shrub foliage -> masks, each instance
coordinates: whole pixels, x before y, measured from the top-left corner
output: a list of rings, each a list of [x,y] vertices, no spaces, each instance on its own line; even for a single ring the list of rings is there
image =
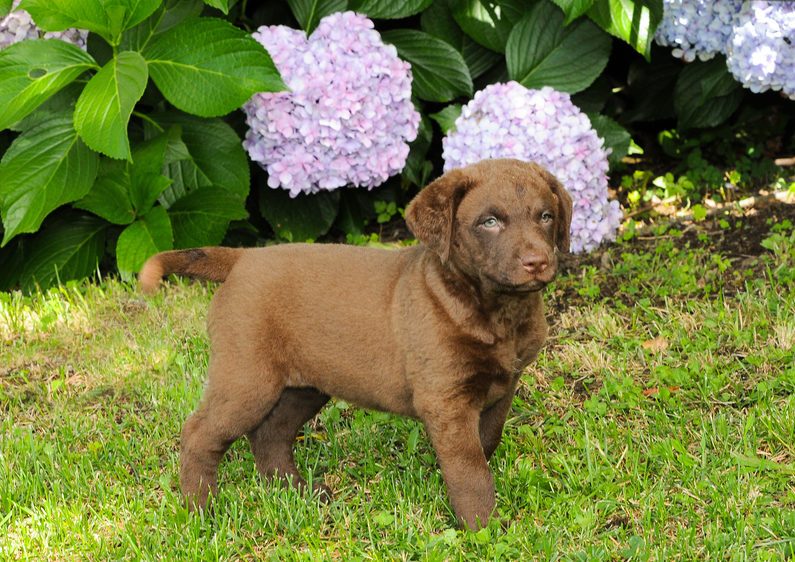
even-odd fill
[[[367,223],[377,223],[376,203],[401,205],[441,169],[441,140],[474,93],[495,82],[516,81],[530,88],[551,87],[570,94],[611,149],[613,171],[621,170],[623,155],[665,148],[663,138],[723,131],[733,136],[774,114],[792,112],[790,103],[771,94],[762,102],[732,79],[721,57],[685,65],[651,42],[663,15],[662,0],[295,0],[260,2],[219,0],[23,0],[16,8],[27,10],[39,28],[49,33],[74,28],[89,31],[86,50],[57,39],[24,40],[0,51],[0,213],[1,220],[0,289],[46,285],[115,268],[129,276],[155,251],[223,243],[252,245],[273,237],[290,240],[314,239],[329,232],[361,238]],[[267,186],[267,174],[247,160],[241,144],[245,129],[241,107],[256,92],[277,92],[286,89],[267,51],[249,35],[261,25],[288,25],[311,33],[325,15],[348,9],[370,16],[381,35],[413,67],[412,101],[423,116],[403,171],[372,191],[350,188],[293,198]],[[11,0],[0,0],[0,17],[12,9]]]

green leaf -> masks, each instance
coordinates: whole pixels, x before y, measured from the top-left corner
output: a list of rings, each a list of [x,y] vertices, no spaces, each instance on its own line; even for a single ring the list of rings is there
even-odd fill
[[[314,240],[328,231],[333,223],[337,214],[339,205],[339,191],[325,191],[310,195],[301,194],[292,199],[286,190],[263,187],[260,193],[259,207],[261,212],[279,238],[292,242]]]
[[[172,184],[172,179],[160,174],[137,174],[133,173],[131,177],[130,191],[130,200],[138,215],[147,213],[165,190]]]
[[[141,55],[133,51],[121,52],[104,66],[87,84],[76,104],[74,116],[75,129],[90,148],[114,158],[129,158],[131,154],[127,132],[127,127],[130,116],[137,101],[142,97],[148,79],[147,64]]]
[[[431,162],[426,159],[426,155],[430,147],[433,135],[432,127],[427,117],[422,116],[419,126],[416,139],[410,143],[410,150],[404,167],[401,174],[403,178],[412,184],[421,187],[426,184],[432,172],[433,167]]]
[[[454,18],[466,34],[484,47],[500,53],[505,52],[506,44],[510,33],[514,25],[533,4],[535,0],[451,0]]]
[[[161,0],[23,0],[18,8],[27,10],[38,26],[46,31],[62,31],[69,28],[85,29],[100,35],[113,45],[118,45],[122,31],[136,25],[151,15],[162,4]]]
[[[651,46],[655,31],[663,16],[662,0],[595,0],[592,7],[588,12],[588,16],[603,29],[612,35],[624,41],[649,60],[651,56]]]
[[[674,104],[678,119],[678,127],[683,130],[704,127],[715,127],[730,117],[739,106],[743,96],[741,87],[727,70],[724,57],[718,56],[707,62],[695,61],[685,66],[678,78],[673,92]]]
[[[53,221],[49,221],[38,235],[32,238],[26,249],[24,264],[19,281],[25,291],[32,291],[37,285],[46,288],[57,282],[87,277],[96,271],[98,263],[104,252],[107,223],[95,217],[68,213]]]
[[[429,115],[429,117],[438,123],[443,134],[446,135],[455,129],[455,122],[461,114],[462,108],[461,104],[451,104],[440,111]]]
[[[192,192],[175,202],[169,209],[169,213],[174,229],[174,242],[176,248],[186,248],[220,244],[231,220],[245,219],[248,215],[244,205],[244,201],[233,194],[223,189],[204,187]]]
[[[0,51],[0,129],[6,129],[33,111],[49,98],[66,86],[87,70],[98,67],[93,58],[81,49],[64,41],[53,39],[47,40],[25,41],[11,45]]]
[[[627,155],[632,139],[628,131],[618,123],[612,119],[606,116],[598,114],[587,114],[593,127],[597,133],[605,142],[605,147],[612,150],[608,158],[610,166],[614,166],[621,162],[622,158]]]
[[[336,226],[348,234],[362,234],[364,228],[368,222],[376,216],[374,209],[372,196],[365,190],[348,187],[336,191],[340,193],[339,211],[336,220]]]
[[[590,21],[583,19],[577,21],[567,27],[563,27],[563,14],[555,5],[546,0],[541,0],[512,30],[506,48],[506,61],[510,77],[529,88],[549,86],[564,92],[575,93],[588,87],[603,72],[610,54],[611,38]]]
[[[97,174],[98,156],[84,145],[74,130],[70,116],[60,116],[29,129],[16,138],[4,155],[0,164],[0,209],[5,230],[2,246],[19,233],[35,232],[49,213],[61,205],[81,198],[89,191]]]
[[[132,162],[102,159],[98,176],[91,190],[84,198],[77,202],[75,206],[92,212],[116,224],[129,224],[138,216],[142,216],[150,210],[157,199],[170,184],[172,180],[160,174],[164,164],[166,149],[169,137],[168,133],[164,133],[135,147],[132,152]]]
[[[153,80],[168,101],[178,108],[188,113],[208,117],[223,115],[243,105],[254,93],[280,91],[286,88],[269,55],[261,45],[242,30],[223,20],[212,18],[190,18],[154,38],[143,52]]]
[[[343,11],[347,8],[347,0],[288,0],[290,9],[304,31],[309,35],[315,29],[322,18],[333,13]]]
[[[127,162],[115,160],[103,159],[100,165],[99,173],[93,186],[86,196],[74,203],[75,207],[89,211],[112,223],[122,225],[130,224],[135,219],[136,213],[131,201],[129,192],[130,186],[130,180]]]
[[[567,25],[578,18],[585,14],[591,7],[594,4],[595,0],[552,0],[565,13],[565,20],[564,25]]]
[[[421,20],[422,30],[445,41],[461,53],[470,73],[472,79],[478,78],[502,58],[499,54],[480,45],[463,33],[453,17],[449,4],[449,0],[438,0],[422,13]]]
[[[0,0],[0,17],[4,17],[11,11],[12,7],[13,0]]]
[[[195,17],[200,14],[204,6],[202,0],[165,0],[153,14],[139,24],[127,30],[122,34],[119,50],[134,50],[141,53],[155,36],[168,30],[188,18]]]
[[[419,13],[427,8],[434,0],[349,0],[348,9],[364,14],[375,19],[397,19],[404,18]]]
[[[467,67],[460,53],[444,41],[421,31],[403,29],[382,32],[382,37],[385,42],[393,44],[396,48],[400,57],[411,64],[413,79],[412,88],[414,93],[418,98],[429,101],[445,102],[459,96],[471,96],[473,88],[472,81]]]
[[[218,187],[230,192],[239,199],[246,199],[250,189],[250,172],[247,158],[241,140],[231,127],[219,119],[204,119],[186,115],[172,114],[162,114],[153,116],[156,121],[165,128],[178,127],[182,135],[169,141],[170,153],[166,161],[166,169],[163,173],[174,181],[171,187],[164,192],[162,201],[168,206],[192,190],[202,187]]]
[[[116,249],[117,266],[122,273],[137,273],[147,258],[161,251],[173,249],[173,241],[172,226],[167,213],[163,207],[157,206],[152,209],[145,215],[124,229],[117,240]]]
[[[225,14],[227,14],[229,9],[230,0],[204,0],[204,3],[209,6],[221,10]]]

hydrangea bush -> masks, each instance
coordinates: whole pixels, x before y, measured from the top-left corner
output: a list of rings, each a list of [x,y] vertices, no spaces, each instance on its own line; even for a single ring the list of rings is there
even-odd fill
[[[573,104],[569,95],[547,87],[538,90],[528,89],[515,81],[493,84],[476,93],[472,101],[465,106],[455,124],[455,129],[443,139],[443,156],[446,170],[467,165],[486,158],[513,158],[536,162],[544,166],[557,177],[570,193],[574,201],[571,231],[571,248],[573,252],[590,251],[606,240],[614,240],[622,216],[618,203],[607,199],[608,154],[603,141],[592,127],[588,117]]]
[[[411,100],[411,66],[398,57],[395,47],[383,43],[371,20],[352,11],[325,16],[308,39],[303,31],[281,26],[263,26],[253,36],[268,50],[290,91],[257,94],[245,106],[249,128],[244,144],[251,158],[269,172],[268,186],[289,190],[291,196],[347,186],[375,187],[403,169],[409,152],[408,143],[416,138],[420,117]]]
[[[27,11],[16,9],[21,0],[13,0],[12,9],[6,17],[0,19],[0,49],[27,39],[50,38],[62,39],[83,48],[86,46],[87,32],[75,29],[69,29],[57,32],[44,32],[38,28],[30,15]]]

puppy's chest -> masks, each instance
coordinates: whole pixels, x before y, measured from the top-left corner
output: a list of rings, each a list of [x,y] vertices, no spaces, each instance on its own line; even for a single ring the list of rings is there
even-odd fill
[[[467,390],[472,393],[472,398],[486,408],[492,405],[504,397],[506,393],[513,391],[517,381],[523,370],[535,356],[542,343],[522,342],[521,346],[517,346],[517,342],[505,342],[490,346],[477,348],[473,347],[470,351],[470,370],[468,379]]]

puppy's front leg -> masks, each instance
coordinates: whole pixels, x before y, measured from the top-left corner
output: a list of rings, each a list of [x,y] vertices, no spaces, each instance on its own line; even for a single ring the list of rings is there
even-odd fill
[[[468,404],[448,403],[441,406],[437,405],[433,413],[422,417],[437,456],[453,507],[459,522],[473,530],[486,526],[495,508],[495,490],[493,480],[481,443],[479,432],[479,413]]]

